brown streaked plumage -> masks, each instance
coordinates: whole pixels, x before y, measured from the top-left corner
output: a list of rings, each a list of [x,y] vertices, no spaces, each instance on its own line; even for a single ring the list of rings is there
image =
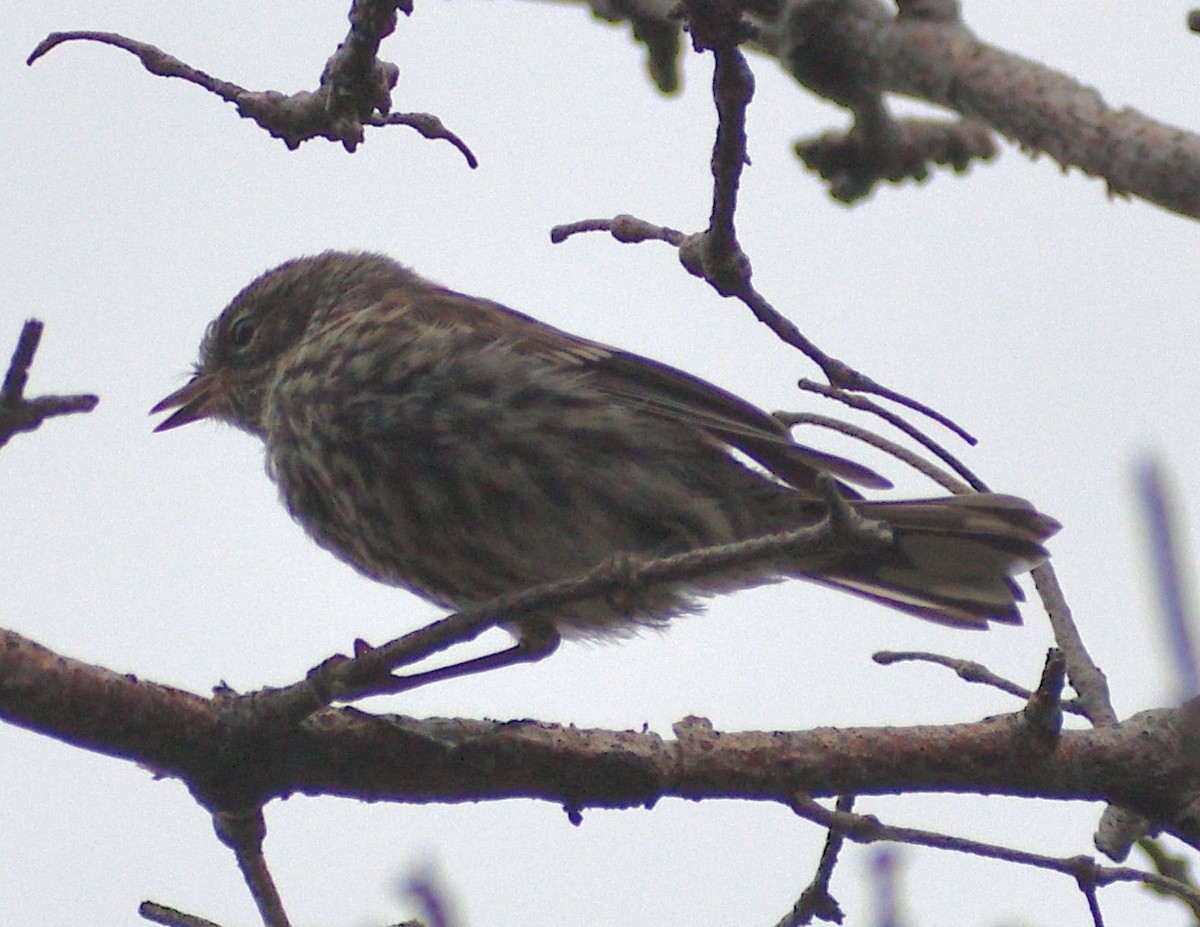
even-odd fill
[[[317,542],[374,579],[406,588],[452,609],[478,605],[499,594],[578,574],[617,553],[663,555],[813,525],[827,513],[814,481],[827,471],[856,511],[893,527],[893,546],[873,553],[744,568],[650,590],[630,615],[605,598],[576,603],[517,621],[513,631],[547,647],[558,635],[613,638],[697,609],[697,598],[793,576],[840,588],[944,624],[985,628],[989,620],[1018,623],[1020,591],[1011,578],[1046,559],[1042,543],[1060,527],[1022,499],[993,494],[888,502],[865,501],[849,484],[881,490],[891,484],[861,464],[797,445],[780,421],[722,389],[660,363],[573,336],[495,303],[438,287],[382,255],[330,252],[282,264],[245,287],[207,330],[195,376],[153,410],[176,409],[157,431],[205,418],[221,419],[259,436],[266,444],[268,468],[288,509]],[[742,465],[735,451],[753,459],[763,471]]]

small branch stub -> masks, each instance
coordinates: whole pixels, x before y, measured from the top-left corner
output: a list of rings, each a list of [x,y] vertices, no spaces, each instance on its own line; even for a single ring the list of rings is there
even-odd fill
[[[98,397],[91,394],[48,396],[26,399],[23,393],[44,326],[39,320],[31,319],[25,323],[0,390],[0,447],[4,446],[12,436],[18,433],[37,429],[45,419],[63,415],[91,411],[98,404]]]

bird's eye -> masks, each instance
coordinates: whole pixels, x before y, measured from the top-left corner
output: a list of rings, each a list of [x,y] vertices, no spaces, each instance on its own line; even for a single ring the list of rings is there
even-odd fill
[[[249,317],[242,317],[233,323],[230,329],[230,341],[235,349],[244,349],[252,342],[255,332],[255,324],[253,319]]]

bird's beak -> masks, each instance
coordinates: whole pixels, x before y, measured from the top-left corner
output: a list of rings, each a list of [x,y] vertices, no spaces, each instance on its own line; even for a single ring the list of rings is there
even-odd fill
[[[154,429],[155,433],[175,428],[220,413],[225,405],[225,390],[219,378],[209,373],[197,372],[188,383],[159,402],[150,410],[150,414],[156,414],[175,408],[174,412]]]

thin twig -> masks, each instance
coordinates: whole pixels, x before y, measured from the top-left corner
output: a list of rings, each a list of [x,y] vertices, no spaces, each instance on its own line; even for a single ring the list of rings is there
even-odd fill
[[[653,559],[625,555],[608,560],[579,575],[503,595],[474,608],[463,610],[375,648],[358,641],[354,657],[334,656],[311,670],[303,681],[284,688],[263,690],[233,699],[228,709],[250,719],[256,716],[300,720],[335,701],[349,701],[413,688],[410,679],[391,675],[396,669],[413,665],[455,645],[473,640],[490,628],[518,621],[525,614],[584,599],[615,594],[629,595],[656,584],[706,576],[724,570],[785,557],[791,561],[801,557],[814,563],[844,555],[846,550],[865,552],[892,545],[891,528],[883,522],[862,518],[831,491],[829,515],[816,524],[790,531]]]
[[[802,794],[793,796],[792,807],[796,814],[823,827],[840,831],[850,840],[866,844],[883,841],[922,846],[1004,861],[1065,874],[1073,877],[1090,902],[1095,888],[1123,882],[1141,883],[1192,903],[1200,903],[1200,891],[1171,878],[1126,867],[1111,867],[1100,865],[1092,857],[1082,856],[1059,858],[920,829],[886,825],[874,816],[828,810],[810,797]]]
[[[391,93],[399,79],[398,66],[377,59],[381,42],[396,29],[397,12],[412,13],[411,0],[358,0],[351,7],[349,33],[326,63],[317,90],[286,94],[276,91],[252,91],[204,72],[150,44],[114,33],[82,30],[52,33],[40,42],[27,59],[29,66],[62,43],[88,40],[128,51],[153,75],[185,80],[236,106],[241,116],[252,120],[291,149],[317,137],[339,142],[351,153],[365,140],[364,126],[408,125],[426,138],[449,141],[461,152],[472,169],[479,163],[465,143],[434,116],[422,113],[391,114]]]
[[[574,235],[594,231],[607,231],[618,241],[624,243],[637,243],[654,240],[663,241],[678,248],[686,237],[681,231],[663,226],[658,226],[628,214],[621,214],[609,219],[587,219],[555,226],[549,231],[552,243],[561,243]]]
[[[655,559],[623,558],[618,565],[608,561],[576,577],[550,583],[497,598],[477,608],[462,611],[346,661],[317,668],[320,689],[327,689],[331,700],[353,699],[392,692],[390,671],[416,663],[455,644],[469,641],[490,628],[513,620],[526,613],[592,597],[643,588],[658,583],[708,575],[721,570],[786,554],[823,557],[847,542],[846,529],[859,537],[858,543],[875,544],[887,542],[875,532],[880,528],[875,523],[849,524],[836,532],[828,519],[810,527],[716,547],[703,548],[681,554]]]
[[[818,414],[775,411],[773,415],[789,427],[812,425],[825,428],[839,432],[876,448],[894,457],[954,494],[966,494],[973,491],[971,487],[936,465],[903,446],[869,430],[838,419]]]
[[[393,113],[381,118],[375,117],[364,119],[364,124],[373,126],[402,125],[412,128],[427,139],[447,141],[460,151],[470,168],[475,169],[480,165],[478,159],[463,139],[451,130],[435,115],[427,113],[409,112],[405,113]]]
[[[845,840],[844,834],[831,829],[827,833],[825,845],[815,874],[811,882],[804,890],[791,911],[779,921],[776,927],[801,927],[811,923],[814,918],[838,924],[843,923],[844,915],[838,903],[829,892],[829,885],[840,852]],[[837,797],[836,811],[848,813],[852,811],[855,798],[852,794]]]
[[[722,568],[799,548],[811,553],[826,548],[832,535],[829,521],[798,531],[651,560],[621,559],[620,564],[607,561],[582,574],[498,597],[478,607],[457,612],[375,648],[356,641],[354,657],[336,656],[311,669],[304,680],[284,688],[263,690],[232,699],[228,708],[244,717],[288,718],[294,723],[337,701],[350,701],[407,687],[391,674],[394,670],[417,663],[457,644],[471,641],[490,628],[513,621],[526,612],[647,585],[705,574]]]
[[[1094,726],[1103,727],[1116,725],[1118,721],[1112,702],[1105,674],[1092,659],[1084,643],[1052,566],[1047,562],[1032,571],[1033,580],[1047,611],[1057,646],[1063,653],[1066,663],[1068,679],[1078,695],[1077,703]]]
[[[933,653],[910,651],[905,652],[887,651],[878,651],[871,657],[876,663],[886,666],[901,662],[914,661],[926,662],[952,669],[962,680],[969,683],[987,685],[1026,701],[1032,697],[1033,691],[998,675],[982,664],[974,661],[964,660]],[[1066,700],[1061,703],[1062,710],[1081,716],[1086,716],[1085,711],[1072,700]]]
[[[798,384],[801,389],[834,399],[855,409],[877,416],[921,444],[955,471],[975,490],[981,492],[989,491],[987,485],[967,467],[944,447],[898,415],[884,408],[866,396],[851,392],[836,385],[830,386],[802,378]]]
[[[30,368],[38,347],[44,324],[31,318],[24,325],[0,391],[0,447],[4,446],[16,433],[36,430],[46,418],[91,411],[98,404],[98,397],[90,394],[48,396],[26,399],[24,393]]]
[[[1104,921],[1097,894],[1097,886],[1080,875],[1076,881],[1088,905],[1094,927],[1104,927]]]
[[[188,914],[166,906],[150,901],[144,901],[139,906],[139,915],[150,922],[163,925],[167,927],[220,927],[220,925],[199,916]]]
[[[44,327],[43,323],[35,319],[28,319],[23,327],[0,391],[0,401],[6,404],[15,405],[22,401],[30,367],[37,350]]]
[[[265,860],[262,845],[265,834],[265,826],[261,806],[240,811],[218,811],[213,814],[214,828],[219,839],[233,850],[244,880],[254,899],[264,923],[264,927],[290,927],[290,922],[282,905],[282,901]]]
[[[737,197],[742,170],[749,163],[745,127],[746,113],[754,92],[754,77],[739,46],[753,35],[738,4],[713,0],[685,0],[683,7],[696,50],[714,52],[713,97],[719,120],[712,155],[713,190],[709,226],[702,232],[689,235],[627,215],[607,219],[593,219],[555,226],[551,231],[552,242],[562,242],[572,235],[588,231],[607,231],[622,242],[661,240],[675,245],[685,269],[709,283],[722,296],[737,298],[783,342],[797,349],[819,366],[834,390],[874,394],[904,406],[944,426],[971,445],[976,439],[946,416],[923,403],[880,384],[820,349],[752,287],[752,264],[738,242],[735,223]],[[969,472],[940,446],[918,432],[914,435],[970,482]],[[906,434],[916,431],[907,425]]]

